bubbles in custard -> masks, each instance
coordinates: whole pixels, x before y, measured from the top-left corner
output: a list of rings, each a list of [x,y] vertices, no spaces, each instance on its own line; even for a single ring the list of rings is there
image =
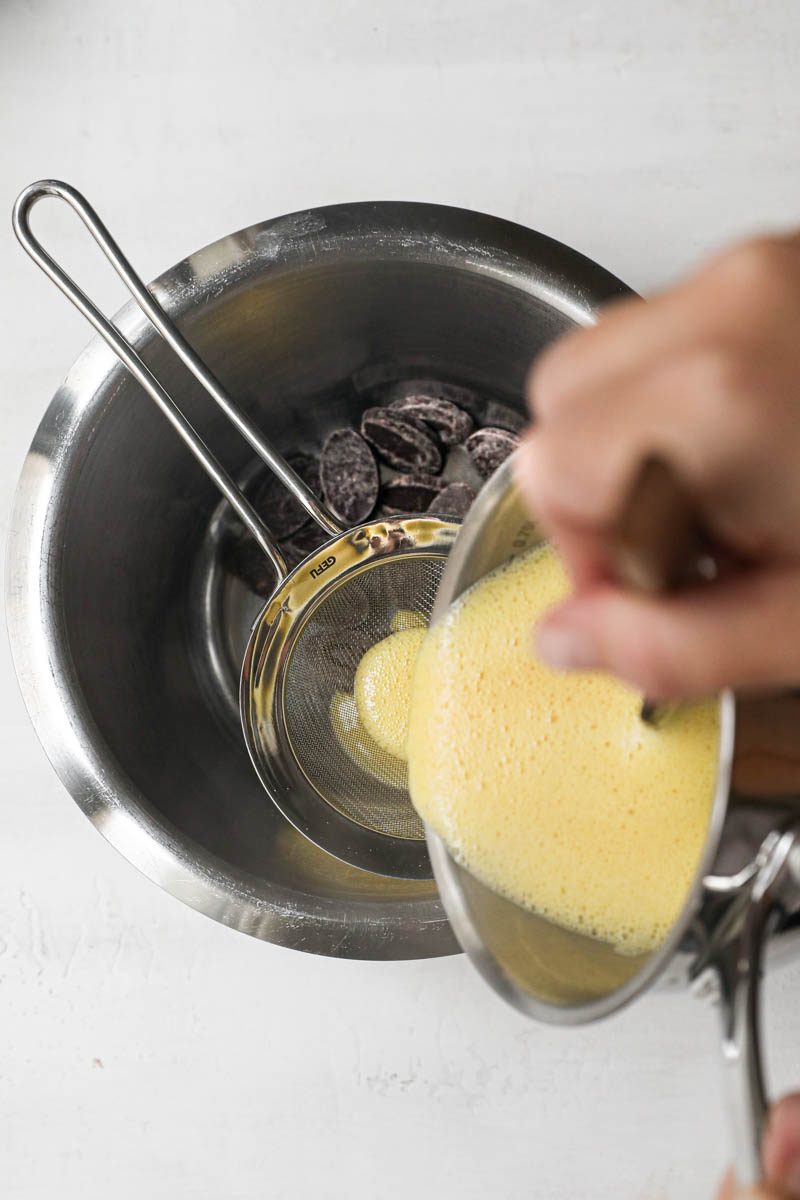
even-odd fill
[[[393,756],[405,760],[411,680],[414,667],[425,633],[425,628],[402,628],[372,646],[363,656],[356,671],[354,692],[359,717],[362,725],[378,746]]]
[[[537,660],[531,650],[531,627],[569,592],[565,570],[552,547],[540,547],[513,560],[465,593],[430,633],[420,651],[414,679],[407,746],[410,792],[417,811],[441,836],[457,859],[494,890],[566,927],[607,941],[629,954],[656,947],[674,923],[693,880],[706,838],[715,784],[719,714],[716,700],[679,707],[658,730],[641,723],[641,695],[603,673],[559,673]]]
[[[333,731],[342,748],[356,765],[387,785],[405,788],[407,784],[406,747],[411,679],[415,662],[427,628],[426,617],[411,610],[399,609],[391,620],[392,633],[371,647],[361,659],[353,681],[353,694],[337,690],[332,700],[330,714]]]

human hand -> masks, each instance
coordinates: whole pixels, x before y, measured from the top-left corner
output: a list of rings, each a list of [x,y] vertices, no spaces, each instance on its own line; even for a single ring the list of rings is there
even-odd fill
[[[529,399],[536,421],[518,454],[517,482],[529,504],[560,548],[574,585],[574,593],[539,629],[539,653],[554,666],[604,669],[620,675],[656,700],[716,693],[721,687],[752,688],[798,682],[800,671],[800,236],[756,239],[726,251],[686,281],[648,302],[629,300],[611,307],[595,327],[570,334],[540,356],[530,376]],[[749,566],[722,579],[660,598],[635,594],[614,581],[609,536],[641,462],[653,454],[669,462],[694,501],[699,519],[716,542]]]
[[[717,1194],[717,1200],[796,1200],[800,1200],[800,1093],[785,1098],[773,1107],[770,1113],[764,1135],[762,1153],[765,1178],[768,1182],[753,1190],[745,1192],[737,1191],[731,1173],[727,1174]]]

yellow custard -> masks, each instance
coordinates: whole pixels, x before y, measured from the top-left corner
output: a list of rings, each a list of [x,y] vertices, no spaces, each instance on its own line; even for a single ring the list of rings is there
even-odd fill
[[[415,662],[425,635],[424,627],[401,628],[371,647],[363,656],[356,671],[354,690],[358,714],[362,726],[377,745],[390,754],[405,761],[411,681]]]
[[[418,656],[413,683],[407,748],[411,797],[421,817],[441,836],[455,857],[494,890],[568,928],[600,938],[632,954],[658,945],[676,918],[694,877],[706,836],[713,799],[718,743],[718,703],[713,701],[681,706],[655,731],[640,719],[641,696],[606,674],[558,672],[544,665],[532,654],[531,629],[544,613],[567,595],[570,585],[554,549],[542,546],[490,574],[457,601],[429,633]]]

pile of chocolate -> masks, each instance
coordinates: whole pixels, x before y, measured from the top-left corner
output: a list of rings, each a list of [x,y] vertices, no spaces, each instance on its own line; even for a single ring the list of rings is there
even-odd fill
[[[346,527],[357,525],[371,518],[413,513],[465,517],[480,485],[503,463],[516,446],[525,420],[517,411],[459,385],[424,378],[389,383],[380,394],[381,404],[365,408],[358,428],[337,428],[327,436],[319,458],[305,453],[288,454],[287,461]],[[252,502],[278,540],[290,570],[330,536],[310,520],[305,510],[270,473],[265,475],[253,491]],[[258,548],[242,533],[229,548],[226,565],[259,595],[268,596],[276,583]]]

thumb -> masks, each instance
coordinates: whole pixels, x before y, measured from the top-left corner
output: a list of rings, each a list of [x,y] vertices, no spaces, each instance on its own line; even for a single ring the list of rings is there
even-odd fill
[[[737,1190],[732,1173],[727,1173],[717,1195],[717,1200],[800,1200],[800,1094],[793,1094],[783,1099],[771,1109],[764,1135],[762,1148],[764,1171],[768,1183],[763,1184],[753,1190],[744,1192]]]
[[[748,688],[795,683],[800,677],[800,640],[796,638],[797,614],[800,609],[800,567],[792,565],[757,570],[670,596],[653,597],[632,593],[605,582],[591,585],[551,612],[539,626],[537,640],[539,655],[552,666],[565,669],[601,669],[616,674],[651,697],[665,700],[710,695],[724,687]]]
[[[728,1172],[725,1177],[715,1200],[792,1200],[791,1194],[776,1190],[767,1185],[759,1185],[754,1189],[743,1191],[736,1187],[732,1173]]]
[[[793,1200],[800,1200],[800,1094],[794,1094],[784,1098],[771,1109],[763,1141],[763,1158],[765,1177],[779,1187],[779,1194]]]
[[[728,1171],[716,1196],[716,1200],[791,1200],[790,1196],[781,1191],[777,1191],[766,1185],[760,1185],[755,1188],[744,1191],[737,1188],[734,1180],[733,1173]]]

